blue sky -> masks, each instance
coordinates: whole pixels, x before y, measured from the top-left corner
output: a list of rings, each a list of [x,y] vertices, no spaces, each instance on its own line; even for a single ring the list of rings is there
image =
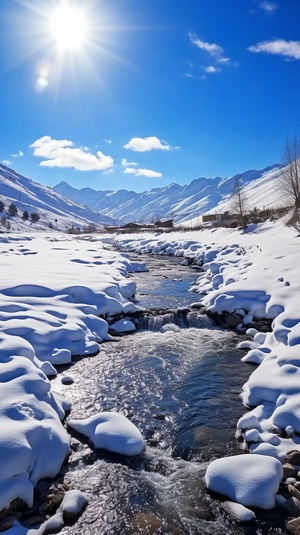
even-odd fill
[[[286,135],[300,135],[299,83],[300,79],[300,0],[0,0],[0,106],[1,128],[0,161],[38,182],[52,186],[63,180],[78,188],[87,186],[97,189],[130,189],[141,191],[175,182],[185,184],[198,177],[228,176],[253,168],[259,169],[280,161]]]

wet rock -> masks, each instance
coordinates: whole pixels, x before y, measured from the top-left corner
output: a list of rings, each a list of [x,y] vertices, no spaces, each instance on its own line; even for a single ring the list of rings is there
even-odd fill
[[[3,532],[9,529],[13,526],[14,521],[12,517],[6,517],[0,520],[0,532]]]
[[[206,311],[207,316],[211,318],[215,323],[217,326],[221,326],[222,324],[222,319],[219,314],[218,314],[215,312],[213,312],[208,309]]]
[[[293,466],[289,463],[285,463],[283,466],[284,476],[286,478],[292,477],[296,477],[298,470]]]
[[[0,511],[0,519],[8,517],[12,515],[16,517],[20,517],[22,513],[22,512],[27,511],[28,507],[27,506],[23,500],[19,498],[15,498],[10,504],[9,507],[5,508]]]
[[[70,385],[70,384],[74,383],[74,379],[70,376],[63,376],[61,379],[62,384]]]
[[[45,481],[40,481],[37,486],[35,493],[38,498],[39,508],[38,510],[40,514],[45,515],[52,515],[57,509],[60,505],[64,497],[66,490],[70,489],[68,483],[54,483],[49,486],[49,483]]]
[[[297,518],[300,517],[300,501],[293,497],[290,497],[285,503],[285,507],[287,510],[290,516]]]
[[[290,477],[291,478],[287,478],[285,482],[287,486],[288,485],[295,485],[296,481],[297,482],[296,478]]]
[[[190,306],[191,309],[201,309],[205,308],[204,304],[200,302],[194,302],[196,303],[192,303]]]
[[[241,319],[238,315],[234,314],[228,314],[225,319],[225,322],[229,327],[234,328],[235,328],[241,323]]]
[[[261,332],[268,333],[266,332],[271,332],[271,326],[270,322],[262,321],[264,322],[258,321],[257,322],[253,322],[253,327],[254,325],[256,329]]]
[[[293,519],[288,521],[286,526],[288,531],[294,535],[300,535],[300,518],[293,518]]]
[[[286,462],[300,467],[300,452],[296,450],[294,450],[289,452],[288,451],[286,458]]]
[[[295,482],[294,487],[298,490],[300,490],[300,481],[296,481],[296,484]],[[299,479],[299,472],[297,475]]]
[[[288,485],[288,490],[291,495],[291,496],[295,497],[300,503],[300,490],[299,490],[292,485]]]

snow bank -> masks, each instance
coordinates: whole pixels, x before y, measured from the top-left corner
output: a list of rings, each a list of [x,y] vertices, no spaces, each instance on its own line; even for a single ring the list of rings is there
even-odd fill
[[[89,241],[61,237],[61,241],[36,237],[24,246],[22,236],[17,240],[9,237],[2,246],[1,257],[2,273],[0,291],[0,332],[26,340],[35,356],[41,361],[48,361],[55,365],[70,363],[73,355],[91,354],[98,351],[98,343],[108,339],[108,325],[106,319],[115,315],[132,311],[136,307],[130,300],[136,292],[136,284],[128,278],[128,271],[148,269],[144,264],[135,262],[133,266],[128,259],[115,252],[105,250],[100,242],[92,247]]]
[[[300,285],[299,273],[300,257],[299,238],[280,222],[272,223],[266,222],[245,233],[238,230],[217,229],[186,233],[171,233],[167,235],[143,235],[143,240],[137,235],[117,237],[116,245],[124,251],[132,250],[162,255],[171,254],[181,257],[184,264],[191,263],[201,268],[198,281],[192,289],[199,297],[208,310],[221,315],[233,313],[239,328],[243,328],[252,339],[239,346],[248,352],[241,358],[245,362],[251,362],[258,366],[243,387],[242,396],[243,403],[249,410],[237,424],[249,451],[256,456],[240,456],[240,473],[247,471],[248,462],[254,463],[251,458],[259,458],[260,469],[265,462],[264,472],[268,475],[269,468],[273,470],[273,487],[277,487],[278,477],[274,475],[272,460],[284,462],[287,451],[300,450],[300,321],[299,305]],[[266,318],[272,322],[272,333],[259,333],[252,324]],[[268,498],[268,506],[274,506],[274,494],[273,489]],[[228,473],[225,469],[223,476],[225,490]],[[252,491],[248,489],[244,492],[252,499]],[[228,483],[234,488],[233,482],[229,479]],[[209,475],[214,468],[209,468]]]
[[[99,352],[99,343],[109,338],[107,320],[134,305],[130,300],[136,290],[135,284],[128,277],[128,271],[147,269],[144,264],[135,263],[132,267],[128,258],[115,252],[105,250],[100,242],[88,239],[82,240],[62,236],[58,238],[42,236],[9,236],[1,236],[0,245],[1,269],[0,295],[0,511],[7,506],[16,498],[20,498],[31,507],[33,499],[33,489],[39,479],[56,475],[69,451],[69,437],[61,422],[70,406],[68,402],[52,392],[50,383],[46,375],[56,375],[55,365],[70,363],[73,355],[87,355]],[[128,449],[131,441],[128,436]],[[19,529],[16,524],[14,532]]]
[[[140,454],[144,448],[144,441],[142,435],[135,425],[124,416],[120,414],[112,412],[103,412],[82,420],[69,420],[68,425],[76,431],[88,437],[96,448],[103,449],[123,455],[131,456]]]

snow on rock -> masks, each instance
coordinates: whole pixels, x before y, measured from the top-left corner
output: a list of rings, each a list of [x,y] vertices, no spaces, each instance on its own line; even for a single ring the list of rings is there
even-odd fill
[[[247,507],[258,507],[264,509],[272,509],[275,505],[275,496],[278,490],[280,482],[283,476],[283,469],[282,465],[278,460],[271,457],[259,455],[239,455],[213,460],[208,466],[205,477],[205,482],[209,490],[215,491],[228,497],[234,501]]]
[[[35,366],[31,360],[23,356],[1,357],[0,423],[0,510],[8,506],[12,500],[18,497],[30,506],[32,505],[34,487],[38,480],[44,477],[54,477],[58,472],[63,461],[69,452],[69,438],[59,419],[59,413],[64,412],[50,390],[50,384],[44,373]]]
[[[79,514],[84,508],[88,504],[88,500],[86,495],[80,491],[75,489],[66,492],[62,502],[59,509],[62,511],[64,519],[68,520],[73,518]]]
[[[43,535],[47,533],[55,533],[62,529],[66,521],[70,521],[77,517],[81,513],[88,503],[88,500],[85,494],[78,490],[70,490],[65,493],[63,500],[60,505],[55,514],[42,523],[38,529],[30,528],[26,528],[18,522],[15,519],[11,528],[4,532],[8,535]]]
[[[123,319],[121,319],[116,322],[112,324],[111,323],[110,330],[112,332],[121,333],[132,332],[136,330],[136,328],[133,322],[129,320]]]
[[[120,414],[112,412],[103,412],[82,420],[74,420],[70,419],[68,422],[69,427],[82,434],[88,437],[96,448],[103,449],[123,455],[131,456],[140,454],[144,448],[144,441],[142,435],[135,425],[124,416]]]
[[[234,502],[226,501],[222,503],[223,508],[234,518],[238,521],[241,522],[248,522],[254,519],[255,519],[255,513],[249,509],[240,504]]]

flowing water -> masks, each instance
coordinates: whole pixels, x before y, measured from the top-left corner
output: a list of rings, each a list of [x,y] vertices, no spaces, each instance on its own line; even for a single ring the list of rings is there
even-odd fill
[[[141,535],[164,534],[182,535],[223,534],[267,534],[284,533],[279,512],[261,513],[258,521],[248,526],[238,524],[226,515],[220,502],[209,495],[203,481],[207,462],[214,458],[230,454],[242,453],[235,438],[235,424],[245,410],[238,395],[253,368],[240,362],[241,352],[235,348],[240,339],[235,333],[215,328],[209,319],[199,311],[177,313],[169,309],[176,307],[186,307],[196,300],[195,295],[188,293],[188,287],[197,279],[197,274],[174,259],[150,258],[147,262],[151,269],[149,273],[134,275],[139,291],[137,298],[139,304],[148,308],[165,309],[163,314],[146,314],[142,329],[131,335],[102,344],[98,355],[78,360],[62,374],[73,376],[74,384],[67,386],[61,384],[61,374],[54,380],[53,389],[62,393],[72,401],[72,418],[84,418],[99,411],[112,410],[122,413],[138,426],[147,443],[143,455],[129,458],[94,450],[81,436],[73,434],[71,457],[65,467],[65,478],[88,495],[89,505],[76,524],[64,528],[61,534],[104,535]]]

